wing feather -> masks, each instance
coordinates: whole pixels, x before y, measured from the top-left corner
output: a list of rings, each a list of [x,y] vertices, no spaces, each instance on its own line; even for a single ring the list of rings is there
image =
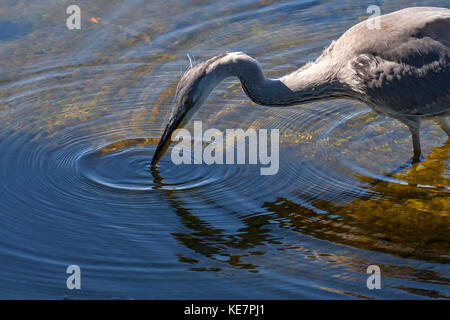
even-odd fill
[[[378,106],[378,111],[395,114],[430,116],[450,112],[450,10],[437,12],[440,14],[420,15],[421,19],[409,23],[416,23],[416,26],[411,26],[406,30],[402,30],[403,34],[393,38],[388,35],[385,40],[376,41],[372,38],[371,46],[366,41],[358,46],[357,54],[348,62],[348,69],[351,70],[354,89],[362,94],[367,103]],[[396,20],[388,19],[384,21],[384,28],[391,28]],[[415,17],[410,17],[413,21]]]

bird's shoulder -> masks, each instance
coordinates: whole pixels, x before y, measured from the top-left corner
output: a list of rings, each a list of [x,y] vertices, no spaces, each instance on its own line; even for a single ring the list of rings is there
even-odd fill
[[[415,7],[398,11],[378,17],[378,22],[369,20],[361,22],[348,30],[336,41],[333,49],[335,54],[349,58],[355,57],[361,54],[371,54],[387,60],[399,62],[408,62],[408,60],[415,60],[417,55],[435,55],[434,52],[445,53],[449,54],[450,41],[450,10],[445,8],[421,7]]]
[[[447,112],[450,107],[450,32],[450,10],[438,8],[426,8],[421,10],[415,9],[401,13],[401,11],[381,19],[381,30],[372,30],[368,33],[367,27],[361,24],[351,32],[347,40],[355,41],[351,52],[346,52],[347,62],[344,74],[346,82],[350,84],[355,91],[360,92],[372,105],[382,105],[396,113],[420,115],[429,115]],[[335,44],[334,49],[339,49],[339,40]],[[367,36],[358,40],[357,34]]]

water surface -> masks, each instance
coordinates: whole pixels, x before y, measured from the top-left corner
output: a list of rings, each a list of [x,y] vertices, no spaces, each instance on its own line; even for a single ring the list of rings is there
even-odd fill
[[[397,121],[374,114],[366,106],[352,101],[339,100],[275,109],[255,105],[248,100],[236,79],[228,79],[215,90],[195,119],[203,121],[203,128],[280,129],[280,170],[276,176],[262,176],[256,165],[173,165],[168,154],[162,159],[155,174],[150,174],[149,163],[167,121],[178,78],[189,65],[187,53],[198,62],[227,51],[243,51],[258,59],[269,76],[279,76],[315,59],[328,44],[353,25],[367,18],[366,9],[372,1],[174,1],[170,0],[78,1],[82,11],[81,30],[67,30],[66,23],[68,2],[52,0],[34,1],[1,1],[0,12],[0,298],[151,298],[155,299],[204,298],[266,299],[331,298],[450,298],[450,218],[450,145],[444,132],[430,121],[422,126],[422,143],[426,159],[418,166],[389,174],[412,156],[409,130]],[[379,1],[383,13],[414,5],[449,6],[447,1]],[[82,291],[71,291],[66,288],[66,267],[75,264],[82,269]],[[366,267],[378,264],[382,273],[382,290],[366,289]]]

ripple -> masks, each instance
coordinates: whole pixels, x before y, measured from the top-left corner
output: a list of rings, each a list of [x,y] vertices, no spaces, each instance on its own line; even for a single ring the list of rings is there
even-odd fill
[[[33,26],[29,23],[24,23],[20,24],[10,21],[0,21],[0,41],[7,41],[14,40],[18,38],[22,37],[30,33]]]
[[[144,146],[148,144],[150,139],[127,139],[129,140],[120,141],[103,147],[99,149],[84,153],[77,161],[76,166],[76,171],[86,183],[91,183],[98,186],[110,188],[114,190],[135,191],[148,191],[154,188],[150,174],[149,165],[149,160],[152,154]]]
[[[238,80],[227,80],[215,89],[195,120],[203,120],[203,129],[278,129],[280,133],[280,171],[274,176],[260,176],[261,165],[172,164],[169,150],[153,171],[149,165],[166,123],[180,72],[187,67],[186,52],[200,60],[226,51],[241,50],[255,56],[272,77],[288,72],[319,55],[322,49],[359,18],[361,4],[353,4],[342,11],[341,3],[329,1],[243,1],[197,6],[194,2],[174,5],[169,1],[133,1],[124,6],[101,0],[88,6],[99,23],[85,22],[83,32],[59,32],[63,27],[35,2],[30,9],[40,19],[31,32],[20,23],[0,21],[0,57],[3,61],[0,88],[0,231],[0,278],[9,295],[22,297],[29,292],[32,298],[81,297],[66,291],[65,266],[80,264],[87,279],[84,296],[102,298],[114,296],[139,297],[182,297],[235,297],[241,295],[260,297],[340,297],[347,294],[357,297],[404,297],[405,292],[444,297],[448,285],[449,183],[449,144],[439,127],[425,123],[422,132],[425,160],[419,165],[395,170],[411,156],[410,132],[394,120],[375,115],[366,107],[351,101],[334,101],[283,108],[255,107],[242,92]],[[387,284],[380,294],[360,289],[366,278],[365,267],[370,264],[385,266]],[[27,36],[34,41],[11,41]],[[411,286],[423,286],[423,291],[411,290]],[[9,33],[2,34],[2,23]]]

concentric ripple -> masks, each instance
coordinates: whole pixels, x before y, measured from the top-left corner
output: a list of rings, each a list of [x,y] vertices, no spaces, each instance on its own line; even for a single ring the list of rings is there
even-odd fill
[[[149,165],[168,118],[180,73],[188,67],[187,52],[198,61],[226,51],[245,51],[258,59],[270,77],[291,71],[318,56],[331,41],[362,18],[367,4],[358,1],[346,4],[336,1],[229,1],[219,3],[132,0],[119,4],[102,0],[83,5],[95,19],[86,20],[80,32],[61,31],[66,17],[57,0],[46,0],[26,5],[32,21],[14,22],[14,35],[0,37],[0,200],[0,298],[252,298],[382,298],[449,297],[450,171],[449,154],[450,144],[443,132],[434,123],[424,123],[421,133],[425,160],[416,166],[404,166],[412,154],[409,131],[397,121],[374,114],[363,104],[342,100],[282,108],[257,107],[246,98],[237,79],[228,79],[216,88],[196,117],[206,129],[278,129],[280,133],[279,172],[271,176],[260,175],[262,165],[172,164],[170,148],[153,171]],[[67,291],[65,269],[74,263],[83,269],[83,291]],[[383,290],[366,290],[366,267],[372,264],[383,266]],[[16,1],[0,5],[0,25],[11,26],[10,17],[24,10]],[[396,9],[394,4],[385,4],[384,10]]]

